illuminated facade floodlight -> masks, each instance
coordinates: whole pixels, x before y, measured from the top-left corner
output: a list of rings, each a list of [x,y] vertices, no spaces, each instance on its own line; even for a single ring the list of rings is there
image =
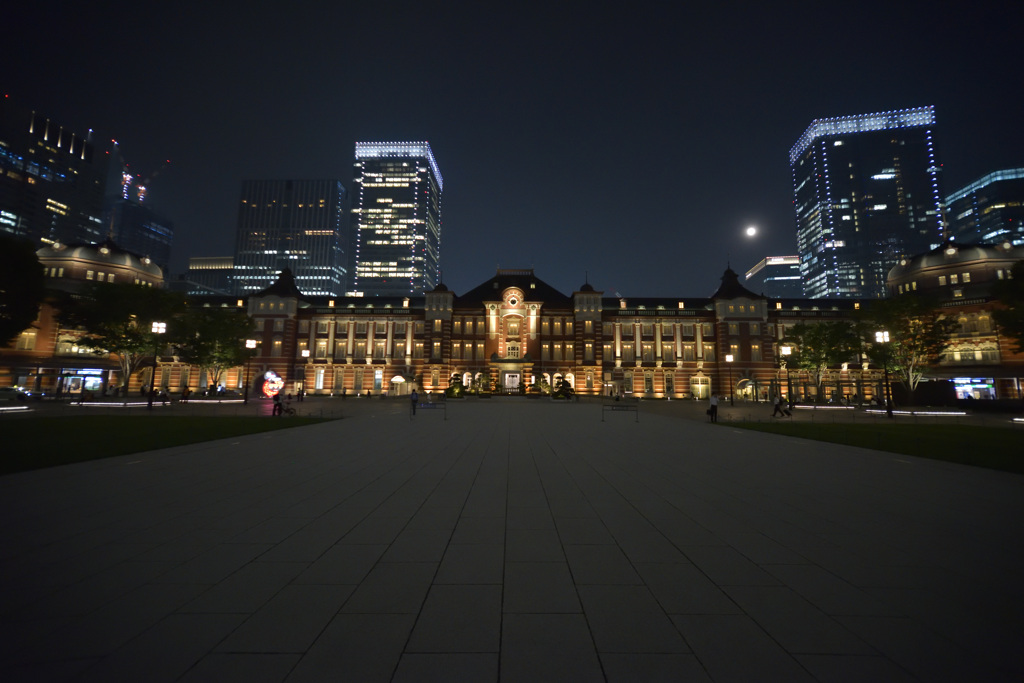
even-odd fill
[[[924,107],[814,120],[790,151],[797,229],[797,242],[804,293],[809,298],[837,297],[865,299],[887,297],[886,276],[901,258],[931,250],[945,239],[944,206],[941,185],[941,166],[936,153],[934,107]]]

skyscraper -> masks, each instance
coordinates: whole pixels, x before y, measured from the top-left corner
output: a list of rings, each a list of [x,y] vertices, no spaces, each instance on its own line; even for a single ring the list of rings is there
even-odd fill
[[[814,120],[790,151],[797,225],[797,242],[805,295],[811,297],[880,298],[886,296],[886,274],[902,258],[930,250],[944,239],[940,170],[934,142],[935,115],[933,106],[878,113]]]
[[[950,234],[958,240],[986,244],[1000,244],[1007,241],[1016,246],[1024,246],[1024,168],[999,170],[991,173],[950,195],[946,200]]]
[[[746,272],[744,286],[752,291],[771,298],[800,298],[804,297],[800,269],[800,260],[798,256],[767,256]]]
[[[108,232],[102,217],[105,180],[108,162],[107,155],[96,150],[91,132],[80,135],[34,111],[21,106],[5,96],[0,98],[0,230],[32,241],[38,246],[58,243],[103,242]]]
[[[278,273],[286,268],[290,269],[301,292],[308,295],[343,295],[347,276],[345,248],[348,242],[343,220],[343,204],[346,197],[345,189],[339,180],[243,180],[239,210],[234,259],[235,290],[238,295],[261,291],[277,280]]]
[[[398,296],[431,291],[439,282],[441,222],[440,201],[444,182],[428,142],[356,142],[355,149],[353,207],[352,211],[351,294],[366,296]]]

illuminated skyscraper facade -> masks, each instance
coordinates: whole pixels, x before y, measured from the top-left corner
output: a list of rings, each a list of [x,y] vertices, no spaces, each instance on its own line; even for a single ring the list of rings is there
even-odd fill
[[[960,241],[985,244],[998,244],[1009,242],[1015,246],[1024,246],[1024,168],[999,170],[989,174],[950,195],[946,200],[950,234]]]
[[[352,220],[351,279],[350,294],[357,296],[399,296],[432,291],[439,281],[441,222],[440,202],[444,182],[428,142],[356,142],[355,153]]]
[[[337,180],[250,180],[243,182],[239,210],[234,259],[235,290],[238,295],[261,291],[277,280],[278,274],[286,268],[290,269],[301,292],[308,295],[343,295],[347,277],[345,248],[348,242],[343,219],[343,209],[346,196],[345,187]]]
[[[33,241],[38,247],[58,243],[102,242],[109,234],[103,218],[104,189],[108,163],[107,155],[97,150],[92,140],[92,130],[82,136],[39,114],[2,97],[0,101],[0,231]]]
[[[887,273],[899,260],[931,249],[944,239],[942,192],[934,135],[936,120],[933,106],[887,112],[814,120],[790,151],[797,225],[797,242],[804,290],[806,297],[885,298]]]
[[[744,286],[748,289],[764,296],[776,298],[803,298],[802,279],[800,273],[800,260],[798,256],[768,256],[746,272]]]

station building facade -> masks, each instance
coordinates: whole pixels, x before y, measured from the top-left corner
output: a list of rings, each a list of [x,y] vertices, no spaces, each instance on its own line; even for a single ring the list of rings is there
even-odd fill
[[[849,300],[822,301],[770,299],[745,289],[732,269],[725,270],[720,288],[709,298],[609,298],[586,283],[570,295],[562,294],[528,270],[499,269],[492,278],[460,296],[442,284],[421,297],[328,298],[302,296],[286,272],[272,287],[248,298],[248,313],[256,320],[257,354],[252,360],[254,378],[271,373],[283,381],[285,391],[303,390],[310,394],[391,395],[408,393],[413,386],[424,392],[444,392],[456,375],[467,388],[486,374],[495,392],[524,394],[530,387],[553,386],[563,377],[580,396],[612,395],[678,399],[706,399],[713,393],[748,400],[768,400],[777,392],[808,396],[807,383],[794,368],[787,371],[778,347],[788,328],[799,323],[852,318],[860,303]],[[869,398],[881,389],[881,370],[854,363],[830,376],[828,388]]]

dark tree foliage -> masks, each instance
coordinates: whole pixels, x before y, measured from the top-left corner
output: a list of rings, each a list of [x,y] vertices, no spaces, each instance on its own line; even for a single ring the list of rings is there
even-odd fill
[[[152,332],[152,322],[157,321],[165,322],[168,330],[173,331],[183,310],[183,301],[177,295],[156,288],[133,284],[95,283],[77,293],[64,295],[57,303],[62,327],[78,330],[77,344],[92,349],[97,355],[114,354],[117,358],[121,369],[122,389],[126,392],[131,375],[142,368],[144,359],[152,356],[168,343],[168,337]]]
[[[194,302],[175,321],[174,327],[169,326],[169,343],[183,360],[205,370],[209,387],[216,386],[227,369],[244,365],[251,355],[245,344],[246,338],[253,336],[254,320],[239,310],[218,308],[206,308]]]
[[[1003,307],[994,311],[993,316],[1002,333],[1014,341],[1016,352],[1024,352],[1024,261],[1020,261],[1014,265],[1011,271],[1011,278],[998,281],[993,288],[993,294]]]
[[[42,268],[31,242],[0,234],[0,345],[6,346],[14,340],[36,320],[40,306],[45,296],[45,280]]]

